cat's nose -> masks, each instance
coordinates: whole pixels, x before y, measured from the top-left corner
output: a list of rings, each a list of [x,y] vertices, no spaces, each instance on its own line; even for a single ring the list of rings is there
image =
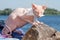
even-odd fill
[[[42,12],[40,12],[38,16],[40,17],[44,16]]]

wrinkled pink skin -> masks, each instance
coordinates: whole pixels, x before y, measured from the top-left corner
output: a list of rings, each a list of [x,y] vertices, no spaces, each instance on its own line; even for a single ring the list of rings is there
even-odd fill
[[[3,35],[0,34],[0,38],[9,38],[7,37],[11,38],[13,36]]]
[[[0,35],[0,38],[6,38],[6,35]]]
[[[20,10],[19,8],[15,10],[9,15],[9,16],[5,22],[5,25],[9,25],[7,26],[9,27],[11,32],[15,30],[16,28],[21,27],[27,23],[28,22],[22,19],[21,18],[20,14],[19,15],[19,16],[16,14],[20,13],[22,13],[23,10]],[[42,15],[43,15],[43,13],[46,8],[45,6],[38,6],[34,4],[32,4],[33,14],[34,12],[37,17],[38,17]],[[30,15],[21,16],[23,17],[23,18],[28,20],[32,22],[34,21],[34,16],[32,15],[28,16]],[[9,31],[9,28],[8,30],[5,26],[2,31],[2,34],[7,35]]]

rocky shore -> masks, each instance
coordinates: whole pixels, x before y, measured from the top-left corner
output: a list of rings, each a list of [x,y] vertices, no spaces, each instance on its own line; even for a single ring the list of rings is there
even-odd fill
[[[39,24],[40,25],[36,26],[33,25],[28,31],[22,39],[23,40],[60,40],[60,32],[55,30],[55,29],[43,23],[39,23]]]

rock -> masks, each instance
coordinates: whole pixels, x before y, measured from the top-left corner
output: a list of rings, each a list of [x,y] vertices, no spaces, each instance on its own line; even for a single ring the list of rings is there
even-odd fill
[[[55,40],[57,39],[49,37],[45,38],[44,37],[39,39],[40,40]]]
[[[35,26],[34,25],[30,28],[22,39],[23,40],[57,40],[54,38],[53,37],[56,32],[56,30],[54,28],[50,27],[47,25],[43,23],[39,23],[39,25]]]
[[[56,36],[54,37],[58,40],[60,40],[60,32],[58,30],[55,34]]]

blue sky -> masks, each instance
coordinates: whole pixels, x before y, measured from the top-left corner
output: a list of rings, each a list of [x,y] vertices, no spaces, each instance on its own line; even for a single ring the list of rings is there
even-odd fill
[[[40,5],[46,5],[47,7],[54,8],[58,10],[60,10],[60,0],[0,0],[0,9],[11,8],[13,9],[21,7],[27,8],[28,6],[28,8],[32,6],[30,5],[33,3]]]

